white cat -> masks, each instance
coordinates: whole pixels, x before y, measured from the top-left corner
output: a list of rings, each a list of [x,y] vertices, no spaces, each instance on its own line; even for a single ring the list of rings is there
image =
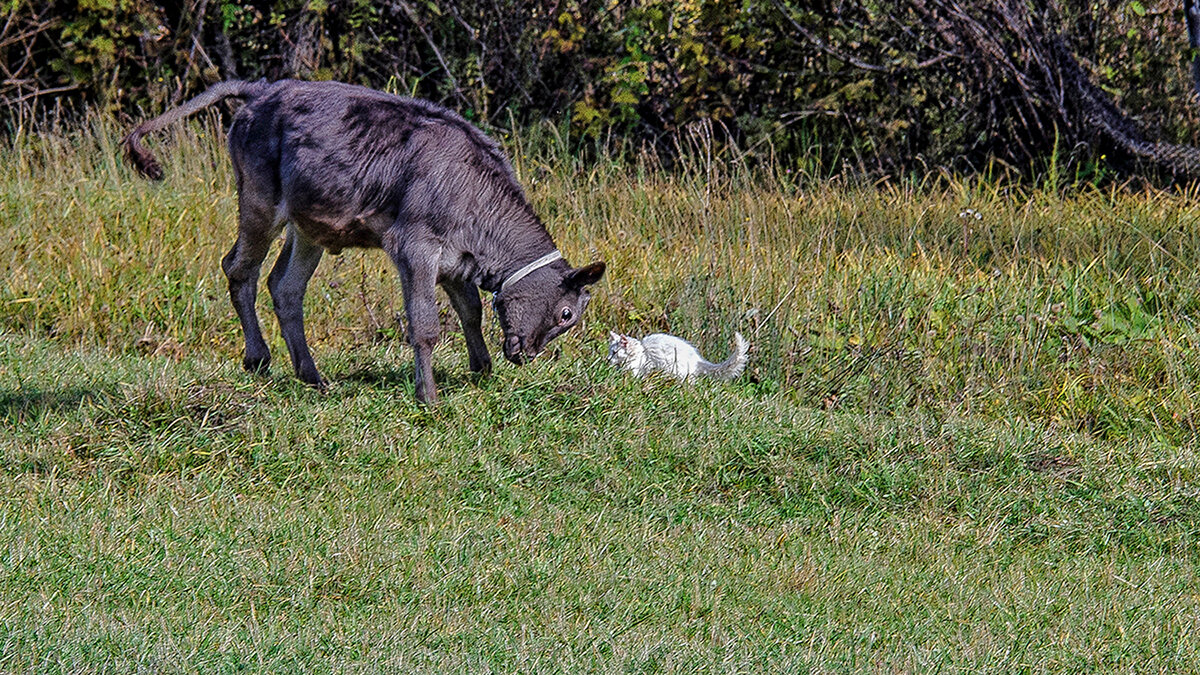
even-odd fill
[[[662,333],[651,334],[639,339],[610,331],[609,353],[608,360],[613,365],[624,367],[640,378],[656,370],[683,380],[690,380],[700,376],[712,377],[716,379],[731,380],[740,375],[746,364],[749,345],[740,333],[735,333],[736,351],[726,360],[720,363],[712,363],[703,359],[696,347],[682,338]]]

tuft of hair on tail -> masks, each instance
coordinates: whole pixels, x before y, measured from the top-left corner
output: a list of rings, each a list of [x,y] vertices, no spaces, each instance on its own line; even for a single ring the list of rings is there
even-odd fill
[[[121,144],[127,159],[141,175],[151,180],[160,181],[164,179],[164,173],[161,165],[154,156],[152,152],[140,142],[145,133],[141,124],[122,139]]]
[[[246,82],[238,80],[229,80],[214,84],[199,95],[183,104],[137,126],[127,135],[121,141],[125,156],[140,174],[152,180],[161,181],[165,175],[162,167],[151,151],[142,144],[141,140],[147,134],[159,131],[178,121],[194,114],[227,98],[250,99],[269,89],[270,85],[264,80],[253,82]]]

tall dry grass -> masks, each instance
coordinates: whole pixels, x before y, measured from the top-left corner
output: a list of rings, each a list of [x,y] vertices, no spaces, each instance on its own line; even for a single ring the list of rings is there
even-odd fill
[[[997,418],[1030,417],[1072,429],[1115,435],[1154,433],[1180,440],[1196,431],[1200,368],[1195,357],[1200,290],[1200,231],[1193,210],[1196,192],[1107,188],[1041,189],[954,178],[869,184],[827,177],[805,160],[762,168],[716,158],[703,133],[694,135],[669,172],[652,157],[626,152],[626,159],[585,163],[570,154],[556,128],[503,136],[536,209],[570,260],[605,259],[610,271],[598,289],[580,338],[593,350],[609,328],[635,334],[666,330],[695,341],[709,357],[723,358],[737,329],[755,344],[751,376],[759,388],[815,405],[892,413],[912,408]],[[93,116],[83,128],[16,136],[0,158],[0,254],[6,275],[0,289],[0,326],[123,351],[169,346],[236,356],[242,345],[217,262],[233,240],[236,201],[221,131],[212,119],[183,127],[156,145],[169,174],[161,185],[143,181],[121,162],[116,143],[122,132],[110,119]],[[353,251],[322,261],[308,301],[309,330],[318,356],[402,334],[397,278],[381,253]],[[273,321],[263,292],[261,312],[270,334]]]

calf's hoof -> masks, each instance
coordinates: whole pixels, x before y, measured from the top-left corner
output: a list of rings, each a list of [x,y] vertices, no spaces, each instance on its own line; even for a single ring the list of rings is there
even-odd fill
[[[269,374],[270,356],[262,357],[254,357],[246,356],[243,360],[243,367],[245,371],[253,374],[266,376],[265,375]]]
[[[328,390],[327,384],[314,367],[310,368],[303,368],[297,370],[296,374],[299,379],[306,384],[323,392]]]
[[[430,406],[435,406],[438,402],[438,396],[434,387],[423,387],[418,385],[415,392],[416,398],[420,403]]]

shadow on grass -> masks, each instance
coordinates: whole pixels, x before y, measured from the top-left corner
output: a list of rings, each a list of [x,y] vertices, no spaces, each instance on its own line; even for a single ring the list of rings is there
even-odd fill
[[[375,390],[400,390],[409,396],[413,396],[415,378],[413,365],[397,366],[384,363],[375,363],[355,367],[342,373],[331,373],[331,379],[336,382],[358,385]],[[457,368],[450,369],[434,368],[434,380],[441,396],[454,394],[467,389],[478,387],[483,381],[495,375],[484,375]]]
[[[95,400],[107,392],[93,388],[69,387],[62,389],[52,390],[30,389],[13,390],[9,389],[0,389],[0,418],[14,423],[23,421],[32,415],[78,408],[81,404]]]
[[[361,385],[373,388],[402,388],[413,389],[413,379],[414,371],[412,366],[402,367],[386,364],[370,364],[358,366],[344,373],[331,373],[332,380]]]

